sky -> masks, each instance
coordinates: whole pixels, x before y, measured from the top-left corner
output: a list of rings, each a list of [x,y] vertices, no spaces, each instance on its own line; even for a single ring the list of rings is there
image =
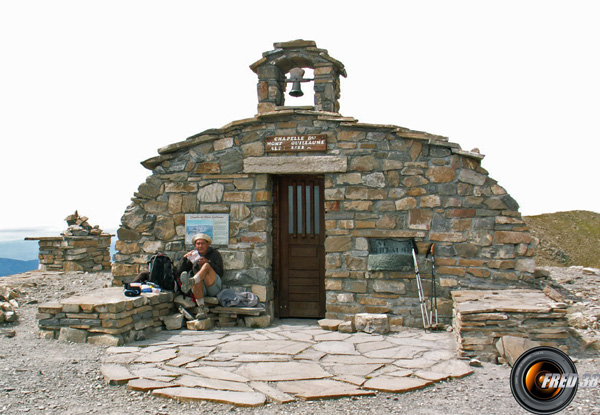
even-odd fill
[[[600,56],[598,52],[600,3],[596,1],[358,1],[157,1],[153,0],[53,1],[0,1],[0,175],[3,192],[0,201],[0,240],[14,240],[29,236],[56,235],[67,227],[63,218],[77,210],[103,229],[115,232],[135,190],[150,173],[139,162],[157,155],[157,149],[213,127],[256,115],[256,75],[248,68],[276,43],[298,39],[312,40],[345,65],[349,77],[342,78],[340,113],[366,123],[391,124],[445,136],[466,150],[477,148],[486,155],[482,165],[519,203],[524,216],[576,209],[600,212],[597,157],[600,139],[597,123],[600,112]]]

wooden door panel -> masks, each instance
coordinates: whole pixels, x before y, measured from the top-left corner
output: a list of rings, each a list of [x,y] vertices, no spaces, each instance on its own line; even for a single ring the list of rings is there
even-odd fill
[[[306,246],[290,245],[290,258],[316,258],[318,254],[318,247],[314,246]]]
[[[289,280],[297,279],[298,278],[305,279],[309,279],[318,281],[320,279],[320,275],[321,273],[319,269],[315,269],[313,270],[289,270],[288,273]]]
[[[319,279],[315,278],[290,278],[288,286],[291,288],[291,287],[296,286],[309,286],[320,287],[320,283]]]
[[[289,292],[300,292],[303,290],[320,290],[320,285],[318,280],[299,279],[290,280],[289,288]]]
[[[306,317],[319,318],[325,315],[324,262],[324,212],[323,205],[324,181],[322,177],[312,176],[283,176],[278,179],[277,188],[277,237],[278,267],[278,305],[280,317]]]
[[[289,270],[318,270],[320,265],[318,258],[290,258],[288,264]]]
[[[293,295],[299,296],[306,295],[316,294],[318,295],[320,291],[319,288],[320,287],[308,285],[297,285],[290,287],[290,291],[289,293],[290,297]],[[318,299],[313,300],[318,302]]]
[[[315,318],[315,310],[318,310],[320,307],[320,302],[307,302],[303,301],[299,302],[291,301],[290,300],[289,305],[290,310],[293,310],[293,316],[289,317],[308,318]]]
[[[310,302],[317,303],[318,305],[319,299],[319,294],[320,293],[317,292],[313,293],[298,293],[300,294],[291,293],[289,294],[289,298],[290,302]]]

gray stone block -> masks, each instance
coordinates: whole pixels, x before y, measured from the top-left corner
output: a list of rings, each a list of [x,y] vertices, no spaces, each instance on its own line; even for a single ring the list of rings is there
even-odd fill
[[[80,343],[84,343],[87,341],[88,333],[86,330],[83,330],[66,327],[60,329],[58,340],[64,342]]]
[[[388,316],[385,314],[378,314],[360,313],[355,315],[354,320],[354,324],[357,331],[362,331],[368,333],[384,334],[390,332],[390,325]]]

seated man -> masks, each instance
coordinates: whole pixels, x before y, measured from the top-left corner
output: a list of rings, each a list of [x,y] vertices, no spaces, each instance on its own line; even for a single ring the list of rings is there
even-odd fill
[[[180,261],[177,267],[176,274],[180,276],[181,285],[182,290],[186,295],[191,291],[199,307],[204,307],[204,296],[210,296],[215,297],[222,288],[221,276],[223,273],[223,261],[219,251],[211,247],[212,240],[210,236],[202,233],[194,235],[192,242],[196,249],[185,254]],[[198,319],[204,316],[197,316]]]

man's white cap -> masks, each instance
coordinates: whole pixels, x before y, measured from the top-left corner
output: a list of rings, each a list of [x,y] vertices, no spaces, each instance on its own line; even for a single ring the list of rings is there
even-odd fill
[[[210,245],[212,242],[212,238],[208,235],[203,233],[199,233],[199,234],[194,235],[192,239],[192,243],[195,244],[198,239],[203,239],[207,241]]]

